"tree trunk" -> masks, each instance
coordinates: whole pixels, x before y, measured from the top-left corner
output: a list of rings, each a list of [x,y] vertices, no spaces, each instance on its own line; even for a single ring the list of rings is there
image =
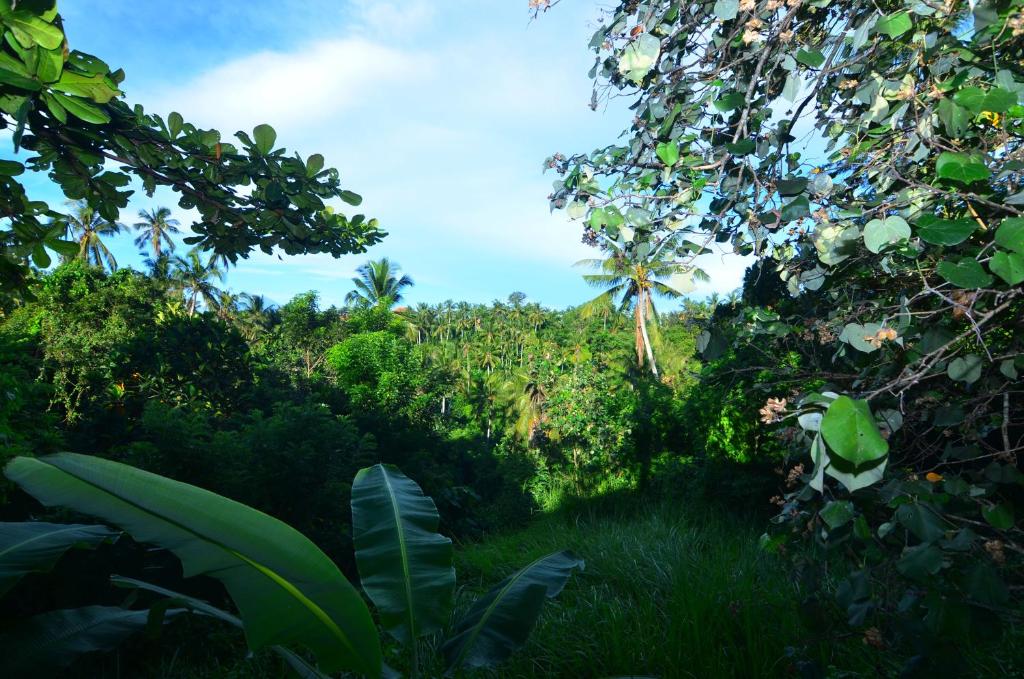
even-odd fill
[[[640,328],[642,333],[642,337],[647,357],[651,367],[652,373],[657,380],[659,377],[651,344],[647,331],[644,311],[646,307],[646,298],[642,290],[640,297],[641,303],[639,317]]]

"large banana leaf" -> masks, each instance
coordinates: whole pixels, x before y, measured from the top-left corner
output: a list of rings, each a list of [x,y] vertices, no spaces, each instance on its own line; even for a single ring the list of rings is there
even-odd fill
[[[134,579],[116,575],[111,577],[111,582],[116,586],[146,590],[168,598],[162,601],[171,605],[180,606],[187,611],[216,618],[240,629],[244,628],[243,621],[234,615],[202,600],[149,583]],[[327,675],[320,672],[303,658],[292,651],[282,646],[276,645],[270,648],[276,653],[303,679],[329,679]]]
[[[57,524],[42,522],[15,522],[11,523],[0,523],[0,597],[4,594],[27,573],[49,571],[63,554],[73,547],[93,547],[117,537],[120,533],[105,526],[68,524]]]
[[[50,611],[18,623],[12,630],[0,638],[0,675],[8,677],[53,676],[56,671],[69,665],[77,656],[89,652],[111,650],[137,632],[146,628],[150,614],[147,610],[136,611],[104,606],[88,606],[81,608]],[[184,611],[177,609],[164,612],[163,620]]]
[[[315,654],[323,670],[330,672],[348,668],[376,678],[381,673],[381,650],[375,626],[363,600],[330,559],[309,540],[289,526],[261,512],[205,490],[108,460],[63,452],[39,459],[19,457],[8,464],[5,474],[46,505],[58,505],[96,516],[123,528],[138,541],[155,543],[172,551],[181,559],[186,577],[205,574],[222,581],[240,611],[249,647],[256,649],[273,645],[302,644]]]
[[[570,551],[563,551],[540,558],[502,581],[474,603],[468,612],[456,625],[451,636],[442,647],[450,673],[462,666],[477,667],[492,665],[502,661],[526,642],[539,615],[545,599],[554,597],[561,592],[573,570],[584,568],[584,562]]]
[[[407,644],[421,636],[440,630],[446,623],[451,611],[455,582],[452,541],[436,533],[440,520],[433,500],[424,494],[419,486],[394,466],[379,464],[359,471],[353,483],[351,501],[356,560],[363,588],[378,610],[382,627],[400,641]]]

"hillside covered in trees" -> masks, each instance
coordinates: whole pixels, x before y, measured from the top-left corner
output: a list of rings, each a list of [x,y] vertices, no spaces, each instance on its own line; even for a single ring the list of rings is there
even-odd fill
[[[873,677],[1016,676],[1024,671],[1024,478],[1018,458],[1024,449],[1024,155],[1024,3],[1018,0],[961,3],[804,0],[627,0],[604,9],[593,39],[593,109],[631,102],[623,135],[597,150],[548,156],[551,212],[563,212],[594,254],[577,265],[594,296],[554,309],[515,291],[488,304],[460,301],[412,302],[419,274],[389,258],[387,234],[375,218],[350,212],[362,202],[321,155],[289,154],[268,123],[228,136],[128,102],[122,72],[70,46],[53,0],[0,1],[0,126],[11,145],[0,162],[0,668],[4,676],[137,677],[419,676],[512,677]],[[312,289],[275,304],[261,288],[235,292],[227,285],[237,264],[257,254],[356,256],[362,264],[341,292]],[[723,254],[752,262],[735,293],[695,298]],[[560,0],[530,0],[524,8],[534,22],[560,11]],[[119,263],[114,242],[128,238],[144,264]],[[40,181],[62,196],[60,205],[38,199]],[[176,200],[191,223],[152,197]]]

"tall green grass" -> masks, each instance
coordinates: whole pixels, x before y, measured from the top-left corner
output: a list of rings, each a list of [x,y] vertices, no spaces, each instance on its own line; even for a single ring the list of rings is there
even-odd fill
[[[557,599],[550,601],[527,647],[490,675],[509,678],[653,676],[662,677],[755,677],[800,676],[803,662],[811,657],[825,669],[842,657],[841,667],[859,666],[870,673],[873,662],[858,638],[841,647],[815,646],[798,610],[802,596],[782,560],[759,550],[757,537],[764,528],[761,519],[746,521],[703,508],[691,508],[667,501],[648,504],[635,502],[604,504],[594,509],[577,507],[544,517],[525,530],[467,546],[457,552],[461,589],[460,598],[465,600],[539,555],[570,547],[587,561],[586,571],[576,577]]]

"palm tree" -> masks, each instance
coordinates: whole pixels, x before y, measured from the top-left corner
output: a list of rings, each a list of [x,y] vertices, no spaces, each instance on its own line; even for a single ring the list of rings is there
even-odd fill
[[[370,306],[381,304],[386,304],[389,308],[402,301],[403,297],[402,293],[403,289],[414,286],[414,282],[408,275],[400,275],[400,268],[397,263],[391,262],[387,257],[376,261],[369,261],[357,269],[358,277],[351,279],[356,289],[348,293],[345,298],[346,303]]]
[[[112,271],[117,270],[117,263],[113,254],[102,240],[103,237],[117,234],[124,228],[122,224],[105,219],[83,200],[70,204],[74,208],[71,214],[65,215],[61,220],[64,224],[70,237],[79,243],[79,252],[77,257],[95,266],[108,268]]]
[[[219,306],[221,290],[214,285],[214,280],[223,282],[225,278],[224,272],[216,266],[211,266],[203,262],[197,249],[192,249],[185,257],[175,256],[172,261],[173,274],[187,300],[187,309],[189,317],[194,315],[200,297],[208,308],[215,309]]]
[[[134,242],[138,248],[143,249],[148,243],[152,250],[154,260],[160,259],[163,254],[163,245],[166,244],[167,250],[173,252],[176,245],[170,235],[180,233],[178,220],[171,218],[171,209],[164,207],[159,207],[148,211],[140,210],[137,217],[141,220],[132,226],[140,231]]]
[[[605,246],[610,252],[609,258],[584,260],[576,264],[598,269],[599,273],[584,275],[584,280],[592,286],[606,288],[604,292],[584,306],[584,314],[590,309],[599,309],[620,296],[619,312],[632,311],[634,316],[635,334],[635,345],[638,367],[643,367],[645,355],[653,375],[657,378],[658,373],[647,325],[648,320],[656,320],[656,310],[653,303],[652,295],[670,298],[679,298],[684,294],[661,279],[677,275],[692,276],[697,272],[675,261],[673,255],[677,239],[672,235],[655,244],[645,243],[631,247],[619,246],[615,241],[605,240]]]

